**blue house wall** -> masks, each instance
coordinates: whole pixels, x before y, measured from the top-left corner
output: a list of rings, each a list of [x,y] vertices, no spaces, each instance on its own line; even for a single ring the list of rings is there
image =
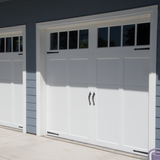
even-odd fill
[[[0,1],[0,28],[21,25],[26,25],[26,61],[27,83],[26,87],[27,93],[26,92],[27,104],[27,132],[31,133],[36,134],[36,23],[41,22],[70,18],[97,14],[123,10],[154,5],[158,5],[158,29],[157,34],[158,32],[157,41],[157,82],[156,91],[157,89],[156,96],[156,127],[156,147],[160,147],[160,0],[146,0],[148,1],[140,0],[129,1],[127,0],[111,0],[113,1],[105,0],[46,0],[9,0],[7,1]]]

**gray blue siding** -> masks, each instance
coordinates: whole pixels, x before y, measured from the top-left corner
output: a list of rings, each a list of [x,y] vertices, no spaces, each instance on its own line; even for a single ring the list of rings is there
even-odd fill
[[[27,132],[36,134],[36,23],[41,22],[50,21],[68,18],[104,13],[128,9],[153,5],[158,4],[160,5],[160,0],[133,0],[131,1],[123,0],[67,0],[13,0],[0,3],[0,27],[6,27],[20,25],[26,25],[26,61],[27,83],[27,91],[26,95],[27,101]],[[158,29],[157,52],[157,78],[156,115],[156,147],[160,147],[160,7],[159,5],[158,22]]]
[[[27,76],[27,89],[26,87],[27,93],[27,98],[26,96],[27,104],[27,113],[26,111],[27,115],[26,120],[27,124],[25,125],[27,125],[26,129],[27,127],[27,132],[34,134],[36,134],[36,73],[29,73],[28,71]]]

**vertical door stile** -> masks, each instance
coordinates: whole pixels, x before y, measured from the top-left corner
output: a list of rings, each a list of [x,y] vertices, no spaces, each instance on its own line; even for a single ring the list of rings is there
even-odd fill
[[[89,60],[90,58],[89,63],[89,91],[91,94],[91,105],[89,107],[90,112],[89,110],[90,115],[89,113],[90,119],[90,132],[91,142],[93,145],[95,140],[96,134],[96,126],[95,128],[96,120],[96,107],[98,106],[94,105],[93,104],[93,96],[94,92],[96,95],[96,62],[97,46],[97,30],[96,25],[95,27],[94,25],[89,28]]]
[[[123,109],[124,103],[124,99],[123,95],[124,97],[123,82],[124,73],[123,69],[124,71],[124,67],[123,65],[124,61],[123,57],[120,57],[119,62],[119,69],[118,73],[119,73],[118,77],[119,87],[119,101],[118,99],[119,103],[119,145],[122,146],[123,144],[123,134],[124,136],[123,129],[124,131],[123,126],[124,128],[123,124],[124,126],[123,121],[123,113],[124,107]]]
[[[14,100],[14,60],[13,55],[9,55],[11,56],[11,93],[12,91],[11,96],[12,94],[12,100],[11,98],[12,104],[11,102],[12,106],[11,108],[13,109],[11,110],[12,116],[12,122],[11,122],[13,126],[14,122],[14,107],[15,107],[14,103],[15,105]]]

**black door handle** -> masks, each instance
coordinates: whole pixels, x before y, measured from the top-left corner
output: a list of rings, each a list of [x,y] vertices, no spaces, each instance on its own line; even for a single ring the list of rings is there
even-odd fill
[[[95,93],[93,93],[92,98],[93,105],[95,105],[94,99],[95,95]]]
[[[89,105],[91,105],[90,99],[91,93],[91,91],[88,96]]]

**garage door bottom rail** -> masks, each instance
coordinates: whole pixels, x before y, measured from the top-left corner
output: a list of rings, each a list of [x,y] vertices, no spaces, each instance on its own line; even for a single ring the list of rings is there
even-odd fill
[[[145,159],[147,154],[149,153],[141,151],[135,150],[132,151],[134,152],[138,152],[136,153],[145,154],[143,155],[139,155],[131,153],[130,153],[123,151],[118,150],[105,147],[97,145],[87,143],[73,140],[65,138],[59,137],[59,134],[51,132],[48,132],[47,130],[47,134],[46,136],[42,136],[50,139],[52,139],[65,142],[74,144],[83,146],[92,148],[100,150],[109,152],[117,154],[126,156],[134,158],[143,159]]]

